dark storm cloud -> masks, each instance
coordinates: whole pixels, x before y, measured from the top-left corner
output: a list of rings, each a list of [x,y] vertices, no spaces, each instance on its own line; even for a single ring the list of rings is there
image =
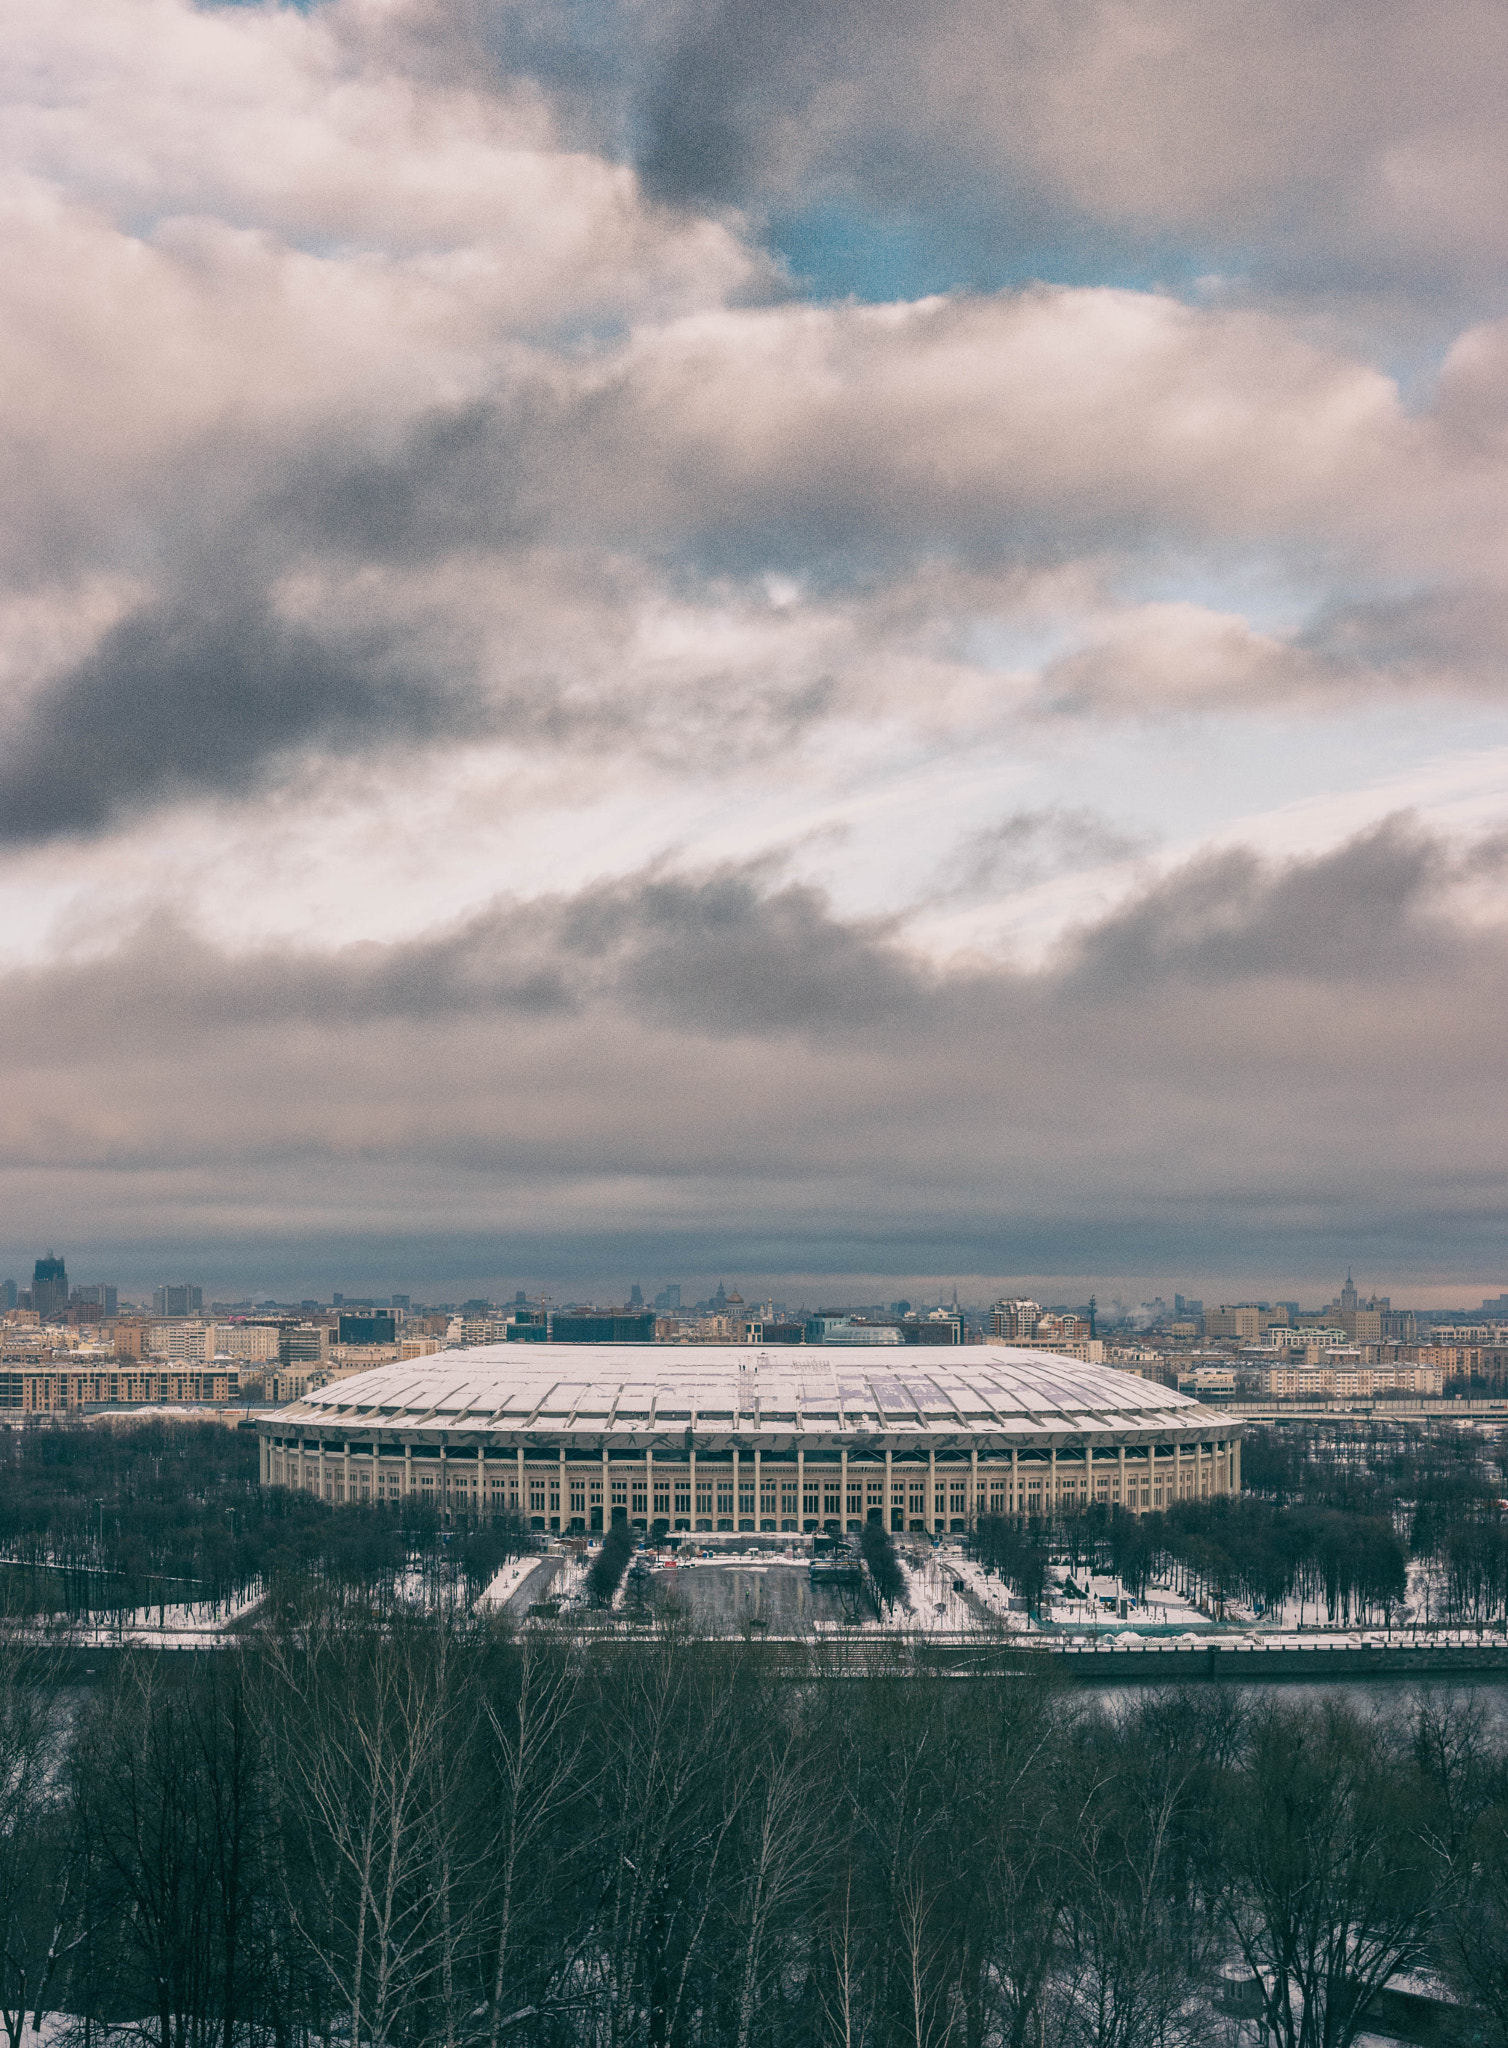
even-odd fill
[[[380,634],[348,633],[339,643],[277,618],[266,604],[251,598],[208,612],[184,605],[149,608],[115,626],[91,655],[32,700],[0,756],[0,838],[13,844],[104,828],[124,812],[200,793],[245,793],[276,758],[303,749],[367,748],[400,737],[429,739],[477,728],[476,706],[418,676],[402,651]]]
[[[1200,1261],[1230,1272],[1341,1243],[1480,1246],[1508,1210],[1504,1139],[1508,931],[1458,922],[1452,894],[1480,870],[1400,820],[1318,860],[1266,864],[1244,854],[1210,857],[1167,875],[1083,931],[1040,971],[923,962],[894,927],[845,921],[822,897],[759,868],[677,878],[651,874],[526,907],[505,902],[451,930],[397,946],[231,957],[166,927],[141,934],[108,963],[9,978],[0,995],[13,1083],[0,1110],[0,1195],[14,1214],[60,1190],[96,1240],[132,1206],[252,1245],[303,1228],[330,1242],[489,1229],[521,1245],[571,1242],[745,1247],[808,1247],[803,1270],[1063,1270],[1068,1248],[1108,1270]]]

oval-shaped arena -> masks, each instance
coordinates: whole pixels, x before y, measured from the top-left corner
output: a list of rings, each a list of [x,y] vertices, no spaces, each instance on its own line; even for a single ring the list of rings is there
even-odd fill
[[[1140,1513],[1239,1489],[1239,1433],[1230,1421],[1177,1392],[1109,1368],[1010,1345],[854,1350],[832,1357],[812,1349],[505,1344],[437,1354],[334,1381],[259,1423],[263,1483],[307,1490],[334,1504],[422,1498],[457,1519],[517,1514],[538,1531],[589,1533],[621,1519],[644,1531],[809,1534],[851,1531],[876,1518],[898,1532],[966,1532],[981,1515],[1050,1513],[1097,1501]]]

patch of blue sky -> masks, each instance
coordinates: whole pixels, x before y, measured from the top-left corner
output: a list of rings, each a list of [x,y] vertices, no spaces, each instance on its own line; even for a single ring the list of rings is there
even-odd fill
[[[1134,248],[1096,233],[1019,234],[990,214],[884,212],[852,200],[827,197],[770,217],[765,230],[766,243],[785,265],[797,290],[813,300],[848,299],[881,304],[960,290],[988,292],[1040,282],[1174,293],[1192,300],[1210,293],[1212,260],[1208,249]]]
[[[1107,588],[1120,602],[1133,605],[1183,603],[1224,615],[1239,615],[1257,632],[1285,639],[1304,633],[1325,612],[1337,606],[1377,598],[1375,587],[1346,591],[1323,567],[1306,577],[1293,564],[1233,553],[1227,559],[1134,559],[1107,580]]]

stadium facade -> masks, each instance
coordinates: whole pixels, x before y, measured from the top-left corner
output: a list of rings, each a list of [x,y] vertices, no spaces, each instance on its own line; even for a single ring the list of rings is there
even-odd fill
[[[908,1533],[964,1532],[984,1514],[1047,1514],[1098,1501],[1140,1514],[1240,1488],[1239,1428],[1183,1395],[1125,1372],[1002,1344],[822,1356],[820,1348],[703,1347],[693,1352],[576,1344],[478,1347],[392,1364],[326,1384],[260,1423],[262,1483],[305,1490],[335,1504],[421,1498],[455,1519],[517,1513],[535,1530],[585,1534],[621,1519],[645,1531],[808,1534],[855,1530],[871,1518]]]

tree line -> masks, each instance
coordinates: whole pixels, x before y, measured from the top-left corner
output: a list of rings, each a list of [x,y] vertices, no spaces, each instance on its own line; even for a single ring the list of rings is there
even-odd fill
[[[631,1644],[473,1624],[460,1610],[392,1618],[322,1602],[225,1652],[191,1661],[129,1655],[83,1702],[35,1657],[6,1656],[0,1677],[0,2017],[11,2048],[50,2014],[51,2039],[99,2041],[114,2027],[161,2048],[355,2048],[1014,2048],[1191,2048],[1210,2033],[1218,1973],[1242,1976],[1273,2048],[1351,2048],[1373,1994],[1403,1972],[1434,1967],[1476,2006],[1486,2048],[1508,2042],[1508,1749],[1479,1713],[1422,1698],[1406,1710],[1371,1716],[1335,1700],[1290,1704],[1213,1687],[1105,1711],[1039,1678],[961,1682],[847,1673],[795,1649],[689,1643],[673,1627]]]

